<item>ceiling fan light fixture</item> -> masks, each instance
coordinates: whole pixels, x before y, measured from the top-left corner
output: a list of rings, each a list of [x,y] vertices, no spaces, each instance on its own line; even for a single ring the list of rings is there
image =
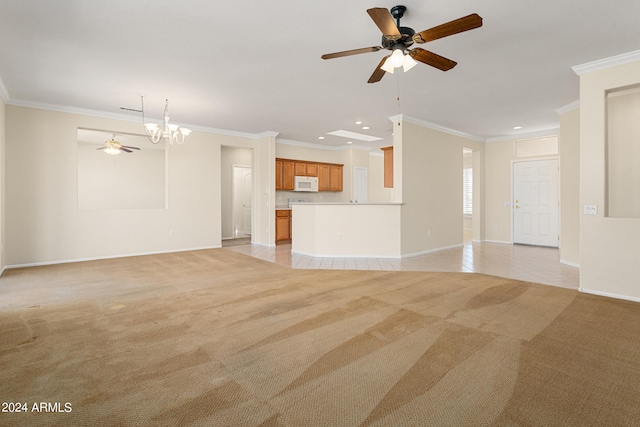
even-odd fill
[[[417,62],[408,54],[404,56],[403,64],[402,64],[404,72],[408,71],[416,65],[417,65]]]
[[[109,147],[105,149],[104,148],[104,152],[109,155],[117,155],[122,151],[114,147]]]
[[[399,67],[403,65],[404,59],[405,56],[403,50],[400,48],[396,48],[398,49],[395,49],[390,57],[390,58],[386,61],[391,63],[391,65],[395,68]]]
[[[387,58],[382,66],[380,66],[380,70],[381,69],[388,73],[393,74],[394,72],[394,68],[395,68],[390,61],[391,57],[390,57],[388,58]]]

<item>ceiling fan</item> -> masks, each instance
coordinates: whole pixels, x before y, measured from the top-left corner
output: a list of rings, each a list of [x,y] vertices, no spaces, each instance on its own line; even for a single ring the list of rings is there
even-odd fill
[[[407,9],[405,6],[398,5],[389,10],[382,8],[371,8],[366,11],[382,33],[382,46],[376,46],[333,53],[322,55],[322,59],[329,59],[377,51],[385,49],[393,52],[382,59],[369,79],[367,83],[374,83],[380,81],[386,72],[393,73],[393,67],[404,66],[405,71],[412,67],[418,61],[447,72],[458,64],[456,62],[419,47],[408,49],[415,43],[424,43],[466,31],[477,28],[482,26],[482,18],[477,14],[472,14],[417,33],[413,29],[400,26],[400,21]],[[395,63],[387,65],[388,59]]]
[[[140,150],[140,148],[131,146],[123,146],[120,142],[115,140],[115,133],[111,140],[107,140],[104,146],[98,148],[97,150],[105,150],[106,154],[115,155],[120,154],[120,152],[125,152],[130,153],[134,150]]]

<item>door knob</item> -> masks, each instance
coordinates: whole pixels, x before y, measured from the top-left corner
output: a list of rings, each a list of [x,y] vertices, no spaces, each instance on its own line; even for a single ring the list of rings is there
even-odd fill
[[[515,207],[515,209],[519,209],[520,208],[517,204]]]

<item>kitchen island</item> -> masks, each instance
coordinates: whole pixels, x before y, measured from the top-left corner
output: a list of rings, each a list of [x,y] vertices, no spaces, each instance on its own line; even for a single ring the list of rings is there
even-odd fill
[[[319,257],[356,257],[401,258],[401,209],[402,203],[298,203],[292,205],[292,212],[295,219],[292,223],[292,252],[302,254]]]

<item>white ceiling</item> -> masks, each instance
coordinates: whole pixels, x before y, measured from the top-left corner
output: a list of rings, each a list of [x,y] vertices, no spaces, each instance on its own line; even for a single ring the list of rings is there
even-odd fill
[[[169,98],[171,121],[198,129],[211,128],[254,134],[275,130],[282,139],[327,145],[344,145],[347,139],[324,134],[337,130],[361,132],[385,139],[376,142],[354,141],[357,145],[375,147],[391,144],[390,116],[401,114],[481,138],[533,133],[559,127],[557,109],[578,100],[578,76],[570,69],[574,66],[640,49],[639,0],[596,1],[554,0],[523,1],[507,0],[403,0],[408,9],[401,23],[417,32],[475,12],[484,18],[483,27],[419,46],[459,62],[457,67],[446,73],[420,63],[407,73],[386,74],[380,83],[368,84],[367,80],[387,50],[322,61],[321,54],[380,45],[381,33],[365,11],[372,7],[394,7],[398,1],[377,1],[213,0],[55,0],[1,0],[0,5],[0,77],[5,87],[5,101],[17,105],[53,105],[140,117],[137,113],[122,111],[120,107],[140,108],[139,94],[144,92],[146,116],[161,119],[165,98]]]

